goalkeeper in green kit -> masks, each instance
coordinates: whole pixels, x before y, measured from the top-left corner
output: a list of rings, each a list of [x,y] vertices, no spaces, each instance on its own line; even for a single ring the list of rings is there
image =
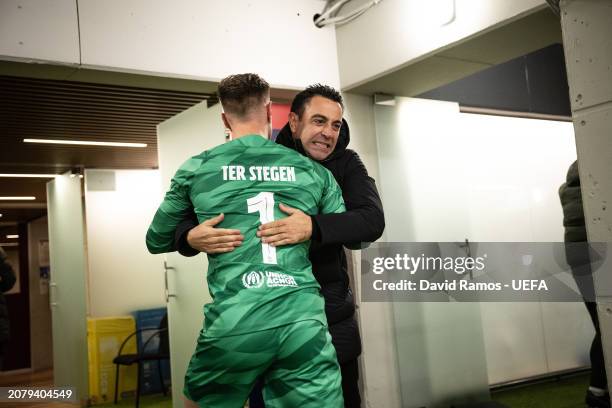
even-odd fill
[[[320,165],[292,150],[268,140],[271,130],[269,84],[254,73],[228,76],[220,82],[218,91],[223,109],[222,119],[232,135],[232,140],[189,159],[177,171],[147,233],[147,247],[151,253],[174,252],[174,233],[178,225],[194,208],[200,223],[223,212],[224,218],[221,227],[241,230],[245,241],[232,252],[209,255],[207,279],[212,301],[204,307],[205,322],[186,373],[184,392],[187,406],[239,408],[243,406],[256,380],[263,376],[266,407],[343,407],[340,371],[327,327],[323,301],[308,258],[309,242],[276,248],[260,241],[256,234],[258,226],[284,216],[277,206],[282,203],[310,214],[344,212],[345,208],[341,192],[331,173]],[[339,105],[317,119],[328,121],[330,126],[340,126],[343,111]]]

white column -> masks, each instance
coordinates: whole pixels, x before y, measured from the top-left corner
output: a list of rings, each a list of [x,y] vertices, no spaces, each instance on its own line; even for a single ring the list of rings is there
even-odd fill
[[[612,0],[562,0],[560,4],[562,28],[574,126],[575,130],[582,192],[588,238],[590,242],[612,242]],[[610,271],[596,274],[595,279],[599,315],[609,388],[612,378],[612,279],[608,276]]]

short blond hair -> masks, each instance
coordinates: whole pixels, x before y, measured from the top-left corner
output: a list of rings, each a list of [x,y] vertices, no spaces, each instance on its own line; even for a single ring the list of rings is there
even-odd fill
[[[269,84],[257,74],[249,73],[232,75],[225,78],[219,83],[218,90],[218,95],[225,112],[240,118],[244,118],[264,105],[269,98]]]

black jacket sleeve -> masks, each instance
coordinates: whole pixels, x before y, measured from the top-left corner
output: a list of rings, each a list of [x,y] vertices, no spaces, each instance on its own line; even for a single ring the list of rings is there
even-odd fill
[[[193,228],[198,225],[198,221],[195,212],[192,211],[189,218],[184,219],[177,227],[175,233],[175,246],[177,251],[182,255],[188,257],[192,257],[200,253],[199,251],[193,248],[188,244],[187,239],[187,235],[189,231]]]
[[[16,282],[16,277],[12,267],[9,263],[4,260],[0,260],[0,293],[6,292],[13,288],[13,287]]]
[[[351,249],[360,249],[362,242],[374,242],[382,235],[385,225],[384,215],[381,201],[374,180],[369,176],[366,168],[357,154],[351,150],[345,151],[348,156],[343,168],[333,170],[339,170],[339,174],[334,174],[341,188],[347,211],[339,214],[320,214],[312,216],[313,224],[313,240],[319,241],[322,245],[333,244],[343,244]]]

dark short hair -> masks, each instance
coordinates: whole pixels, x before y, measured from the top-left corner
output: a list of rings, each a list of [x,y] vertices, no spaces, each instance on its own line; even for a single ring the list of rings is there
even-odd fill
[[[266,100],[269,95],[269,84],[262,78],[256,74],[250,73],[231,75],[221,80],[218,86],[218,95],[225,112],[243,118],[249,114]]]
[[[331,100],[340,104],[343,110],[344,108],[343,99],[339,91],[330,86],[321,84],[315,84],[309,86],[304,90],[297,94],[294,99],[291,106],[291,112],[296,113],[300,117],[301,117],[305,109],[306,104],[315,96],[320,96]]]

